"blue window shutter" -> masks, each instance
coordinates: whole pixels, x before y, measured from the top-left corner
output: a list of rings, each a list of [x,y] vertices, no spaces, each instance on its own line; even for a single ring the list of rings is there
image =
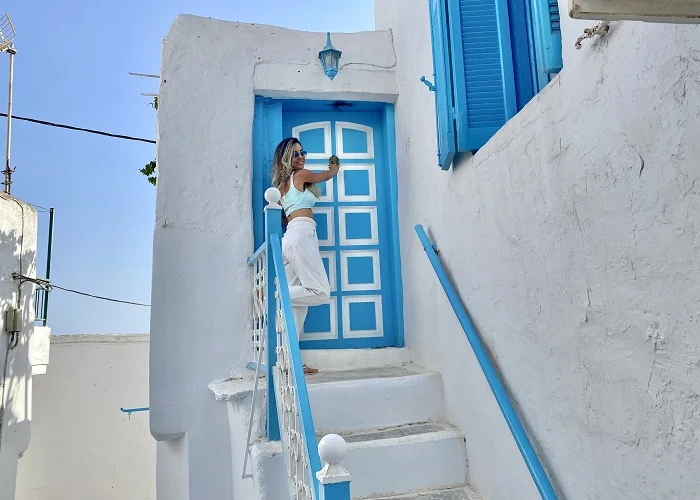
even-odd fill
[[[550,74],[557,73],[563,68],[562,55],[562,41],[560,27],[560,18],[558,4],[557,0],[532,0],[532,5],[535,36],[536,44],[537,68],[538,72]]]
[[[457,136],[457,151],[476,151],[487,142],[517,111],[516,95],[507,0],[447,0],[450,25]]]
[[[507,0],[509,12],[510,31],[512,48],[517,106],[518,111],[523,109],[540,89],[539,75],[532,75],[536,72],[534,38],[532,34],[532,28],[530,6],[530,1],[516,0]],[[548,75],[543,74],[544,80],[543,86],[549,82]]]
[[[435,99],[438,154],[438,164],[444,170],[449,169],[456,151],[455,124],[453,109],[453,96],[451,84],[451,74],[448,38],[448,24],[445,0],[429,0],[430,10],[432,48],[435,85]]]

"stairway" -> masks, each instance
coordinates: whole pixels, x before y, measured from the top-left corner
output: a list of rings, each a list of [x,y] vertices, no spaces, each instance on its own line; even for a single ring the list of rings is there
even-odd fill
[[[359,350],[354,353],[354,363],[344,363],[333,370],[334,351],[315,352],[309,365],[319,367],[319,373],[305,376],[318,440],[324,435],[334,433],[341,435],[347,443],[347,454],[341,465],[352,474],[351,489],[353,499],[437,500],[479,500],[479,496],[467,486],[467,466],[464,434],[444,420],[441,374],[406,362],[382,366],[380,350],[365,351]],[[266,480],[278,475],[282,482],[285,477],[280,443],[260,443],[255,445],[252,454]],[[399,361],[387,355],[390,362]]]

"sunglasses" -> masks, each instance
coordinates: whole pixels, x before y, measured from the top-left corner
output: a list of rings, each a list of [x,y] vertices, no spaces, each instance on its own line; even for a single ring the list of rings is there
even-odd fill
[[[307,151],[303,150],[301,151],[294,151],[293,154],[293,158],[297,158],[301,155],[305,157],[307,156]]]

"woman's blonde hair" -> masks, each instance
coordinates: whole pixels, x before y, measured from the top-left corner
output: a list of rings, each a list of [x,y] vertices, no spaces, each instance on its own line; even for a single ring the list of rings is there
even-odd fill
[[[279,143],[275,150],[273,158],[271,175],[272,179],[272,185],[279,190],[289,178],[290,179],[293,172],[293,165],[294,145],[301,144],[298,139],[291,137],[283,140]],[[309,190],[317,197],[321,196],[317,186],[312,183],[305,183],[304,188]]]

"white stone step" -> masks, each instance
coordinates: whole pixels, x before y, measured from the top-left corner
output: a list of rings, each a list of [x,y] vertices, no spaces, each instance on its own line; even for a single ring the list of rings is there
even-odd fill
[[[362,498],[374,495],[404,494],[435,489],[461,486],[466,483],[467,470],[465,441],[463,434],[447,423],[425,423],[393,427],[374,431],[354,432],[341,432],[347,443],[347,454],[342,464],[352,475],[351,490],[353,498]]]
[[[380,428],[422,422],[443,420],[444,416],[441,375],[437,372],[429,371],[411,364],[406,365],[341,371],[322,371],[317,374],[306,376],[309,397],[316,429],[318,433],[340,432],[359,429]]]
[[[364,349],[306,349],[301,351],[303,363],[322,371],[342,371],[403,365],[410,362],[409,348],[388,348]]]
[[[367,500],[481,500],[481,496],[477,494],[474,490],[468,487],[464,487],[460,488],[435,490],[396,496],[367,497]]]
[[[369,498],[382,495],[397,495],[460,487],[466,484],[467,469],[464,436],[450,425],[443,423],[425,423],[359,432],[341,432],[347,443],[347,454],[341,465],[351,473],[351,490],[353,498]],[[284,461],[280,442],[254,444],[252,451],[252,466],[258,484],[265,484],[265,492],[261,491],[261,500],[277,500],[285,487]],[[448,496],[445,500],[464,500],[458,496],[452,498]]]

